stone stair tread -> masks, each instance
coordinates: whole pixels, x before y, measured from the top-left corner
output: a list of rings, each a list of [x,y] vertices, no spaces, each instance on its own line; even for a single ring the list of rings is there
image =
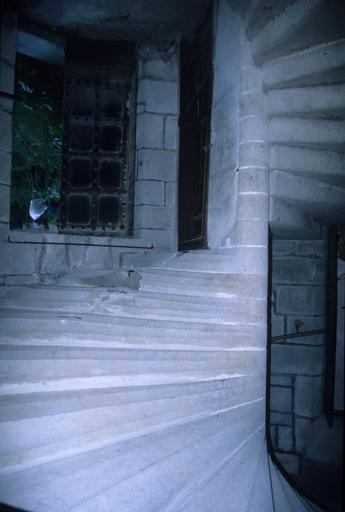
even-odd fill
[[[214,408],[213,400],[219,401],[225,399],[233,404],[237,401],[247,401],[264,395],[264,384],[259,375],[236,375],[220,376],[204,380],[183,379],[179,378],[175,380],[164,380],[161,375],[151,375],[151,380],[146,384],[137,379],[130,379],[128,385],[116,385],[119,380],[105,381],[105,387],[70,389],[58,391],[45,391],[39,392],[4,394],[0,396],[0,423],[12,424],[29,419],[37,419],[66,413],[103,408],[110,406],[115,406],[135,404],[139,402],[154,403],[163,399],[170,400],[193,400],[197,397],[204,397],[201,401],[206,406],[208,402]],[[102,384],[102,378],[95,382]]]
[[[35,510],[40,503],[40,510],[57,511],[66,506],[71,509],[80,505],[81,510],[85,510],[86,501],[95,499],[92,504],[94,511],[105,504],[98,498],[105,493],[116,493],[117,487],[120,493],[122,482],[128,482],[131,497],[139,485],[133,485],[133,479],[137,481],[136,475],[143,476],[148,471],[151,476],[150,480],[167,479],[171,465],[175,466],[178,461],[183,461],[181,468],[186,467],[189,473],[195,465],[195,456],[199,453],[205,462],[201,466],[205,466],[206,460],[217,456],[218,450],[215,450],[214,440],[218,439],[217,446],[228,448],[228,443],[236,442],[228,433],[237,427],[242,438],[246,436],[261,417],[261,411],[257,404],[253,404],[251,414],[246,410],[249,421],[242,425],[243,410],[223,411],[204,416],[197,415],[187,421],[169,426],[169,431],[165,428],[153,430],[146,435],[136,436],[120,443],[110,444],[88,452],[54,461],[14,474],[3,476],[4,496],[16,496],[15,506],[29,505]],[[178,472],[171,476],[176,482],[174,490],[179,488]],[[42,508],[42,488],[47,500]],[[52,489],[58,489],[58,500]],[[165,497],[169,498],[173,492],[169,492]],[[149,472],[154,468],[154,476]]]
[[[153,429],[167,429],[181,423],[193,421],[217,414],[239,409],[243,410],[264,399],[253,390],[252,396],[247,396],[247,400],[238,393],[235,399],[224,394],[217,398],[213,393],[203,406],[201,399],[192,401],[190,397],[181,396],[172,398],[163,397],[159,400],[142,401],[139,408],[137,402],[80,410],[73,412],[26,419],[14,422],[2,423],[0,427],[1,436],[4,442],[0,455],[0,474],[18,470],[23,464],[27,467],[70,455],[74,452],[81,453],[126,439],[130,436],[149,434]]]

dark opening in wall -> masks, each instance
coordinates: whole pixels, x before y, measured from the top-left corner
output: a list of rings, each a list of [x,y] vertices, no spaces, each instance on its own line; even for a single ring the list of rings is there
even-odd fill
[[[61,67],[49,64],[18,53],[16,60],[16,74],[15,97],[13,119],[13,150],[11,196],[10,223],[11,229],[35,230],[42,229],[57,230],[60,206],[61,166],[63,79],[63,71]],[[45,213],[34,220],[41,211]]]

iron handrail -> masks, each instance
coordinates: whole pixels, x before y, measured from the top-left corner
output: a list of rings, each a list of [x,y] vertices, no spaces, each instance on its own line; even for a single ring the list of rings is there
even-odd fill
[[[317,330],[312,330],[295,333],[291,333],[282,335],[276,336],[271,337],[271,342],[275,342],[280,340],[284,340],[294,338],[304,337],[309,336],[322,334],[326,334],[326,329],[319,329]]]

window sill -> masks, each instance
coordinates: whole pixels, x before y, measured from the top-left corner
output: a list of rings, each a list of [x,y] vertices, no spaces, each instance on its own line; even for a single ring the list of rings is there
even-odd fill
[[[38,233],[15,231],[11,231],[8,236],[8,242],[18,244],[41,244],[64,245],[102,246],[130,248],[153,249],[154,247],[152,242],[137,238],[126,238],[104,237],[50,233]]]

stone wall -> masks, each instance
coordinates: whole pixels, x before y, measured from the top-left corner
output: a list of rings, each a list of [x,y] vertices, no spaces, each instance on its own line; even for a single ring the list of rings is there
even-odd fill
[[[306,448],[303,440],[308,438],[305,432],[322,414],[323,410],[324,346],[325,338],[322,334],[277,341],[272,344],[271,393],[271,438],[275,449],[284,466],[292,473],[297,474],[299,469],[300,457],[305,454]],[[325,328],[326,321],[325,310],[326,252],[325,241],[290,241],[276,240],[273,244],[273,286],[272,309],[272,336],[275,336]]]
[[[134,236],[126,239],[22,232],[9,231],[10,192],[11,178],[12,122],[15,62],[17,43],[17,22],[15,13],[3,13],[1,20],[1,90],[10,96],[0,98],[0,243],[0,284],[12,285],[48,282],[68,271],[78,269],[115,269],[126,266],[132,257],[156,247],[174,250],[177,245],[177,119],[178,101],[177,50],[175,46],[166,51],[159,51],[153,48],[143,48],[139,51],[136,171],[135,183]]]
[[[0,13],[0,21],[1,25],[0,30],[0,91],[3,93],[0,97],[0,242],[7,237],[9,226],[10,198],[11,172],[12,134],[12,122],[13,102],[12,95],[14,94],[15,74],[15,63],[17,40],[17,15],[10,11],[3,9]]]
[[[177,49],[174,45],[165,51],[150,47],[141,48],[139,54],[138,87],[137,118],[137,144],[135,190],[134,235],[152,241],[156,247],[176,250],[177,246],[177,168],[178,134],[178,60]]]

